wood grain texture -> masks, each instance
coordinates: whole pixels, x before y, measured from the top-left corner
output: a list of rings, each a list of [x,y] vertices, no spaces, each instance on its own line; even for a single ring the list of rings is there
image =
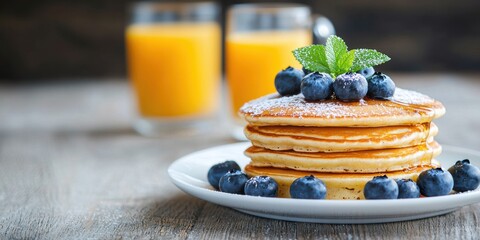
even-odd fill
[[[480,239],[480,204],[470,205],[448,215],[420,220],[395,223],[362,225],[337,225],[287,222],[254,217],[197,199],[182,192],[169,181],[166,170],[170,163],[182,155],[207,147],[234,142],[228,135],[225,124],[207,136],[155,138],[146,138],[136,135],[130,128],[133,111],[127,83],[106,81],[64,86],[22,87],[0,86],[0,239],[241,239],[245,238],[276,239]],[[414,88],[445,102],[448,114],[437,122],[440,129],[439,142],[480,150],[480,140],[478,136],[480,113],[477,99],[480,94],[479,75],[394,75],[397,85],[406,88]]]

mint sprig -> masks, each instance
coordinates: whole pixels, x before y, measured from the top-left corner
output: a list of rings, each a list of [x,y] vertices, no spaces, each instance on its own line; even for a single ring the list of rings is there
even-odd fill
[[[366,68],[382,64],[390,60],[388,56],[373,49],[356,49],[355,52],[355,59],[351,67],[351,71],[355,72],[360,70]]]
[[[327,62],[327,59],[324,45],[312,45],[296,49],[293,51],[294,55],[298,61],[302,64],[302,66],[311,71],[322,72],[329,72],[329,66]]]
[[[312,45],[296,49],[293,52],[296,59],[301,63],[303,67],[311,71],[322,72],[328,73],[334,77],[347,72],[355,72],[365,68],[372,67],[386,62],[390,60],[389,56],[372,49],[355,49],[348,51],[348,48],[344,41],[338,36],[332,35],[327,40],[326,45]]]

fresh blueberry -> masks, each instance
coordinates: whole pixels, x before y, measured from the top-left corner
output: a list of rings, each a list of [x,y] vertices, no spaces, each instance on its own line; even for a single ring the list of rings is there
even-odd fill
[[[244,188],[246,181],[247,183],[248,178],[246,174],[239,170],[229,170],[225,175],[220,178],[219,184],[219,188],[221,192],[240,194],[244,194]]]
[[[368,84],[368,90],[367,94],[370,98],[379,99],[390,99],[393,97],[395,90],[395,84],[390,77],[382,73],[378,72],[377,71],[374,75],[367,80]]]
[[[304,96],[306,100],[311,101],[324,100],[331,97],[333,93],[333,80],[329,74],[323,73],[314,72],[309,74],[302,79],[301,84],[301,91]]]
[[[241,169],[237,163],[235,161],[231,160],[227,160],[227,161],[213,165],[209,170],[207,175],[209,183],[216,189],[218,190],[219,188],[219,182],[220,178],[226,174],[229,170],[239,170]]]
[[[293,68],[289,66],[285,69],[281,71],[276,75],[274,83],[276,89],[279,94],[283,96],[299,94],[300,92],[300,87],[301,81],[304,76],[304,75],[303,71],[296,69]]]
[[[399,189],[397,184],[393,179],[389,179],[386,175],[382,176],[377,176],[375,177],[371,180],[367,182],[364,188],[364,195],[366,199],[397,199],[399,193]]]
[[[439,196],[446,195],[450,193],[453,188],[454,183],[452,175],[448,171],[444,171],[440,168],[434,168],[424,171],[418,176],[417,183],[420,189],[421,194],[426,197]]]
[[[470,164],[470,161],[467,159],[458,161],[451,167],[448,170],[451,174],[453,178],[454,184],[453,190],[459,192],[463,192],[467,191],[474,190],[480,185],[480,169],[475,166]]]
[[[368,67],[370,68],[365,68],[361,70],[360,70],[356,72],[364,76],[367,80],[373,75],[375,71],[373,67]]]
[[[290,192],[291,198],[304,199],[325,199],[327,190],[325,184],[320,179],[316,178],[312,175],[309,176],[307,176],[300,178],[296,179],[290,186]]]
[[[395,181],[397,182],[399,192],[398,195],[398,199],[413,198],[419,198],[420,196],[420,190],[418,186],[413,180],[409,179],[399,179]]]
[[[343,101],[357,101],[363,98],[367,94],[368,88],[368,84],[364,76],[360,74],[356,73],[347,73],[345,74],[339,75],[336,79],[333,84],[334,91],[337,98]]]
[[[278,189],[278,185],[276,181],[272,178],[268,176],[257,176],[249,179],[246,183],[244,189],[245,194],[248,195],[254,196],[269,197],[276,197],[277,195]]]
[[[313,72],[314,71],[311,71],[307,69],[304,67],[302,67],[302,71],[304,72],[304,75],[307,75]]]

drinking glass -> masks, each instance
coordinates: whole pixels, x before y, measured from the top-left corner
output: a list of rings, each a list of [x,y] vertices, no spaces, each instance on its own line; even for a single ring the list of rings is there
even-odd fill
[[[280,71],[290,66],[297,68],[302,66],[297,62],[292,53],[294,49],[312,44],[312,30],[319,30],[323,32],[315,32],[316,39],[324,36],[334,34],[333,25],[323,16],[321,23],[329,23],[329,26],[312,26],[314,21],[309,7],[305,5],[292,3],[286,4],[266,3],[264,4],[241,4],[232,6],[227,13],[226,44],[226,76],[228,84],[231,104],[231,110],[235,124],[232,135],[239,140],[245,139],[242,128],[245,124],[236,114],[243,104],[251,100],[267,94],[275,92],[274,81],[275,75]]]
[[[213,2],[188,3],[144,2],[132,4],[131,11],[131,20],[126,29],[127,62],[129,75],[135,94],[139,116],[133,127],[141,134],[148,136],[155,136],[174,133],[192,133],[208,129],[211,119],[215,115],[219,99],[221,44],[221,30],[217,20],[220,12],[217,4]]]

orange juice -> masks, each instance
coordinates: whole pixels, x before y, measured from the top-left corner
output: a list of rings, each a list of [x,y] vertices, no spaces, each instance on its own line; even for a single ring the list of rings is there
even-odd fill
[[[179,117],[205,115],[215,111],[218,100],[220,79],[220,70],[221,32],[217,23],[160,23],[148,25],[132,25],[127,28],[126,33],[127,57],[130,78],[136,93],[139,112],[143,117]]]
[[[227,37],[226,46],[226,74],[232,101],[232,108],[234,115],[245,102],[276,91],[274,85],[274,79],[277,73],[289,66],[301,69],[301,65],[297,62],[292,53],[294,49],[308,45],[312,43],[312,36],[310,31],[306,30],[296,30],[294,31],[268,31],[241,33],[232,33]]]

